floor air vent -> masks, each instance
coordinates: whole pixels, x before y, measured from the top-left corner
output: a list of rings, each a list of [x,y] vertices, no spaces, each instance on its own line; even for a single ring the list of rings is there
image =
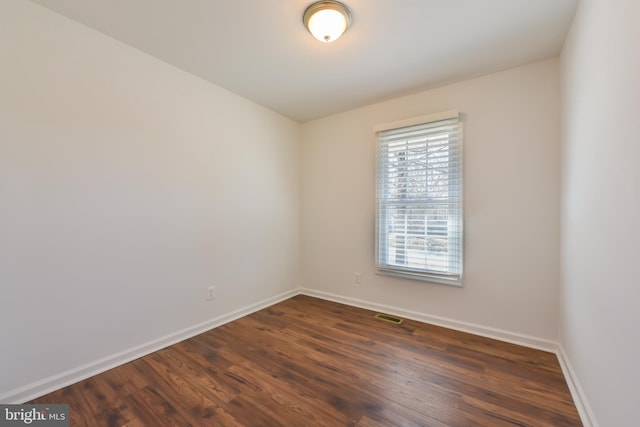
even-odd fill
[[[385,314],[381,313],[377,313],[374,317],[377,319],[381,320],[398,325],[402,324],[403,320],[399,318]]]

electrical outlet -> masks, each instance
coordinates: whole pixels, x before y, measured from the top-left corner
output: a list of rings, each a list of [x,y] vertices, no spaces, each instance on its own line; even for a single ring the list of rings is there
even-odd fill
[[[215,299],[215,286],[211,286],[207,288],[206,293],[206,300],[209,301]]]
[[[354,283],[359,284],[361,283],[361,273],[357,272],[355,272],[354,275]]]

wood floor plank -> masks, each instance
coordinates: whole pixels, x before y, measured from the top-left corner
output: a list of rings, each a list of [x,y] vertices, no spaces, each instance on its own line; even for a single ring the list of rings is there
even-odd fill
[[[297,296],[119,367],[34,400],[33,403],[69,403],[72,426],[328,426],[386,427],[391,426],[582,426],[555,354],[545,352],[409,320],[397,326],[374,318],[374,312],[305,296]]]

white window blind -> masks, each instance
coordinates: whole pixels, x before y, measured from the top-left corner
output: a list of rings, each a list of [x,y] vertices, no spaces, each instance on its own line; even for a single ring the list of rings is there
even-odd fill
[[[435,120],[395,127],[377,131],[376,252],[377,264],[379,272],[450,284],[461,284],[463,261],[462,124],[457,113],[442,114]]]

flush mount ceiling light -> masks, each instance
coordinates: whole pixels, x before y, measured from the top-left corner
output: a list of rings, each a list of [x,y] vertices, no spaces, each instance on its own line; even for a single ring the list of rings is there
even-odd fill
[[[326,43],[335,41],[346,31],[351,21],[351,12],[345,5],[337,1],[329,0],[324,1],[319,1],[310,5],[306,10],[303,16],[303,22],[311,34],[317,39]]]

